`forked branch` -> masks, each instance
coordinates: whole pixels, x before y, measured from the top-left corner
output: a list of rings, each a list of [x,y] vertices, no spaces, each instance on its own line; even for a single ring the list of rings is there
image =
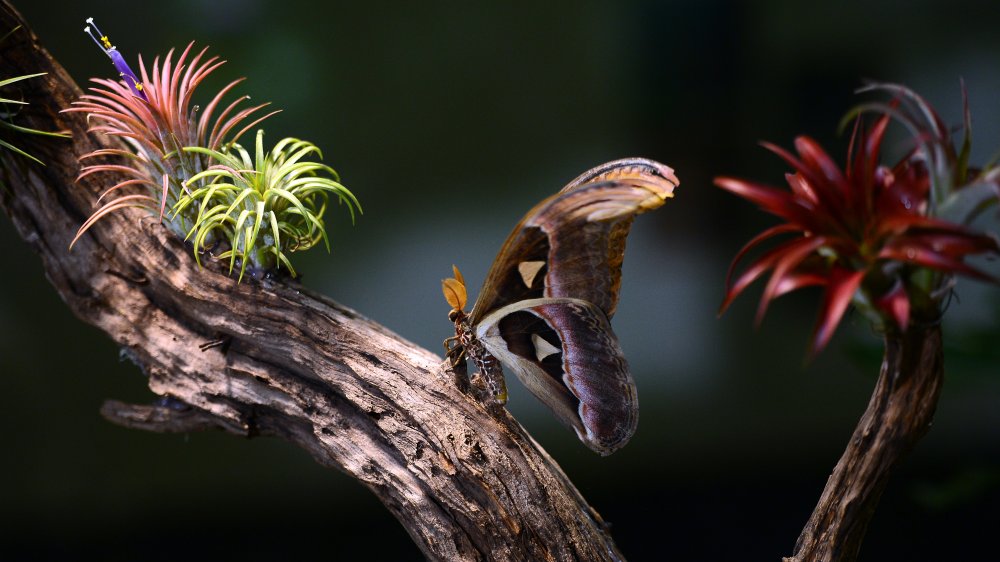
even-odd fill
[[[46,166],[31,165],[6,152],[0,154],[5,190],[0,191],[0,203],[22,237],[40,254],[48,279],[78,318],[105,331],[146,374],[151,391],[169,399],[156,406],[132,406],[110,401],[101,409],[107,418],[130,427],[155,431],[187,431],[215,427],[244,436],[273,435],[298,444],[324,465],[338,468],[365,484],[393,512],[428,558],[446,560],[614,560],[622,557],[599,519],[557,465],[503,409],[492,413],[463,393],[442,369],[442,359],[348,309],[289,280],[236,283],[220,270],[198,269],[190,251],[151,216],[139,210],[106,216],[68,251],[76,229],[90,215],[102,186],[91,175],[76,183],[79,155],[101,148],[121,148],[88,133],[84,115],[59,113],[82,92],[43,48],[17,12],[5,1],[0,8],[0,30],[24,26],[3,45],[0,76],[47,72],[41,79],[21,82],[23,98],[31,104],[18,116],[30,128],[71,131],[72,140],[41,138],[24,140]]]

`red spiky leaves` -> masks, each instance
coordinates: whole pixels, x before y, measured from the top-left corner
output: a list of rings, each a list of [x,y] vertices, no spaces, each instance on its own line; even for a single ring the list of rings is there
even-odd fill
[[[763,146],[783,159],[794,171],[786,175],[788,190],[728,177],[715,178],[716,185],[748,200],[784,221],[753,238],[737,254],[727,275],[723,312],[752,282],[771,272],[760,302],[757,317],[759,322],[771,301],[782,294],[807,286],[823,286],[824,292],[813,340],[813,351],[823,349],[852,300],[887,329],[905,330],[913,318],[914,297],[920,292],[919,303],[931,302],[936,309],[926,316],[939,313],[941,289],[954,273],[996,281],[990,275],[964,262],[970,255],[1000,253],[996,238],[935,216],[940,201],[974,195],[967,185],[988,183],[984,199],[997,200],[997,174],[983,173],[971,179],[966,166],[968,135],[961,151],[956,151],[937,113],[917,95],[901,86],[880,86],[898,97],[891,105],[871,106],[882,114],[867,130],[858,119],[852,136],[846,165],[843,169],[811,138],[802,136],[795,139],[795,154],[765,142]],[[880,152],[890,116],[903,120],[914,133],[914,150],[891,168],[881,164]],[[735,279],[736,267],[749,252],[778,237],[786,238],[751,261]]]

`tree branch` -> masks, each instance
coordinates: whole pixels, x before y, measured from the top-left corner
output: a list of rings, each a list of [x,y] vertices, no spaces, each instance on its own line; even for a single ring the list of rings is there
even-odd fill
[[[869,522],[892,472],[898,463],[929,430],[943,383],[943,356],[940,324],[928,326],[911,326],[905,334],[886,334],[885,339],[885,354],[878,382],[866,410],[858,424],[847,447],[828,480],[819,502],[797,541],[793,556],[785,558],[785,562],[805,562],[822,561],[849,562],[856,559]]]
[[[17,116],[19,124],[43,130],[68,130],[72,140],[24,136],[24,146],[47,164],[44,168],[3,150],[0,154],[5,191],[0,192],[0,203],[22,237],[40,255],[48,279],[77,317],[105,331],[146,374],[150,390],[167,400],[155,406],[133,406],[108,401],[101,413],[118,424],[153,431],[187,431],[214,427],[245,436],[274,435],[302,446],[321,464],[339,468],[371,489],[400,521],[428,558],[445,560],[614,560],[622,558],[598,514],[590,508],[562,471],[505,410],[491,411],[461,391],[442,367],[442,359],[356,313],[291,281],[245,281],[238,285],[216,265],[199,269],[187,247],[158,223],[157,218],[136,210],[110,215],[96,224],[69,252],[70,239],[94,207],[97,195],[106,185],[91,175],[75,183],[78,155],[115,144],[87,133],[84,115],[58,113],[82,92],[43,48],[14,9],[5,2],[0,7],[0,31],[24,26],[4,42],[0,77],[47,71],[47,76],[17,83],[28,106]]]

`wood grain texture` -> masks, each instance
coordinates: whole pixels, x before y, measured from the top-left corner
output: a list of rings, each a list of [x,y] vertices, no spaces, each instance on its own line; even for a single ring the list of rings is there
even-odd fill
[[[48,165],[34,166],[4,151],[0,156],[6,189],[0,191],[0,203],[25,241],[40,255],[48,280],[78,318],[105,331],[146,375],[152,392],[171,399],[153,407],[107,402],[104,416],[126,426],[155,431],[184,431],[214,427],[242,436],[271,435],[297,443],[322,464],[340,469],[370,488],[399,520],[428,558],[439,560],[616,560],[622,558],[598,514],[590,508],[557,465],[503,409],[490,410],[460,391],[438,357],[347,308],[290,281],[245,281],[239,285],[212,266],[199,270],[189,249],[143,211],[116,213],[96,224],[70,252],[67,246],[109,178],[88,177],[74,186],[78,155],[113,144],[87,133],[84,115],[58,113],[82,92],[41,46],[14,9],[5,2],[0,7],[0,30],[25,26],[6,41],[0,67],[3,76],[48,72],[46,77],[21,83],[21,93],[31,104],[19,117],[21,125],[72,132],[72,140],[25,137],[25,146]]]

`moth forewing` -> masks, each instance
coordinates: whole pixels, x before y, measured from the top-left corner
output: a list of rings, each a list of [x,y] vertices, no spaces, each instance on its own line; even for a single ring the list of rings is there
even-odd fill
[[[619,181],[635,183],[641,182],[648,183],[652,182],[661,183],[667,183],[678,187],[679,182],[672,168],[656,161],[637,157],[631,157],[608,162],[588,170],[567,184],[561,191],[563,192],[570,191],[584,184],[602,181]]]

